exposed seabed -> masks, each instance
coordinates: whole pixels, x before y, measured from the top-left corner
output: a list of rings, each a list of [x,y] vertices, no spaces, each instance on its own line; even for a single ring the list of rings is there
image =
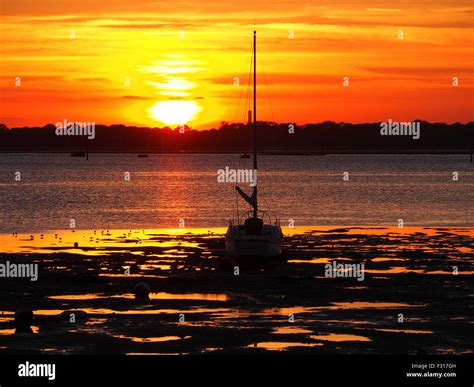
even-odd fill
[[[0,262],[37,263],[39,269],[37,282],[26,278],[0,278],[0,353],[19,354],[60,353],[89,354],[107,353],[130,354],[263,353],[328,353],[441,354],[474,352],[471,312],[474,282],[473,241],[474,229],[430,228],[404,229],[377,227],[315,228],[295,231],[285,238],[287,260],[271,261],[259,266],[235,268],[225,257],[222,230],[174,230],[57,232],[29,235],[0,235]],[[353,278],[326,278],[325,265],[332,262],[365,264],[364,281]],[[34,312],[30,333],[16,333],[15,312],[20,308]],[[139,282],[147,283],[151,291],[148,299],[135,300],[134,287]]]

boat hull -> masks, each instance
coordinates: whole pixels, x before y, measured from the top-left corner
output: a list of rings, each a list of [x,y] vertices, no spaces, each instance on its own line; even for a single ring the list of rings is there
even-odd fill
[[[281,255],[283,250],[283,235],[280,226],[264,225],[262,235],[248,235],[238,226],[230,226],[226,235],[225,246],[227,255],[238,258],[239,257],[276,257]]]

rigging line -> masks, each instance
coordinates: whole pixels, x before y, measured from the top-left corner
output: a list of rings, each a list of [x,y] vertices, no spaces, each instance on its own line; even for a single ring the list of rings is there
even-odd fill
[[[247,88],[246,92],[244,109],[243,116],[245,116],[245,112],[247,111],[248,97],[248,83],[250,79],[250,71],[248,74],[247,84]],[[251,68],[252,62],[252,46],[250,46],[249,53],[249,69]],[[243,90],[242,88],[241,90]]]
[[[250,63],[248,75],[247,84],[247,92],[245,109],[244,114],[244,123],[246,124],[245,116],[248,111],[250,108],[250,88],[252,71],[253,59],[254,61],[253,54],[253,45],[251,45]]]
[[[264,198],[266,197],[265,192],[267,191],[261,189],[261,186],[259,186],[259,192],[262,194],[261,197],[263,200],[264,205],[269,209],[272,208],[269,204],[269,202]],[[275,218],[273,219],[276,223],[277,219],[277,215],[276,212],[271,212],[274,214]]]
[[[272,208],[268,205],[268,201],[265,199],[265,195],[264,195],[266,191],[265,190],[265,186],[263,190],[262,191],[261,186],[259,186],[259,190],[262,195],[261,194],[264,203],[267,207],[268,208]]]
[[[244,124],[246,124],[246,115],[250,107],[250,84],[252,71],[253,59],[254,61],[253,54],[253,44],[250,44],[249,53],[250,60],[249,61],[249,68],[247,82],[247,89],[246,104],[245,109],[243,113],[244,120]]]
[[[238,195],[237,190],[235,190],[236,200],[236,212],[237,210],[236,214],[237,216],[236,220],[236,224],[240,224],[239,217],[239,212],[238,199]]]
[[[239,114],[240,103],[242,98],[243,87],[240,87],[239,97],[238,100],[238,104],[235,112],[234,119],[234,123],[236,122]],[[252,63],[251,47],[249,51],[249,56],[250,68]],[[250,78],[250,75],[249,76]]]
[[[261,59],[260,59],[259,63],[263,74],[264,82],[266,90],[271,113],[273,122],[275,122],[275,117],[273,111],[270,95],[267,81],[266,76],[263,65],[262,59]],[[259,44],[257,44],[257,50],[260,57],[261,58],[262,58],[262,56],[259,49]]]

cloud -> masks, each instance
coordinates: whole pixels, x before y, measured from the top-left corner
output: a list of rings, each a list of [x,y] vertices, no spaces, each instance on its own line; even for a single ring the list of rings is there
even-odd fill
[[[111,83],[111,80],[107,78],[103,77],[83,77],[79,78],[76,78],[75,80],[83,82],[94,82],[107,83]]]
[[[129,100],[156,100],[156,98],[140,96],[129,95],[125,95],[118,98]]]
[[[450,77],[461,74],[474,74],[474,67],[422,67],[418,66],[406,67],[386,67],[372,66],[370,67],[364,67],[363,69],[370,72],[378,74],[395,75],[404,75],[411,76],[415,75],[421,77],[431,78],[434,76],[439,76]]]

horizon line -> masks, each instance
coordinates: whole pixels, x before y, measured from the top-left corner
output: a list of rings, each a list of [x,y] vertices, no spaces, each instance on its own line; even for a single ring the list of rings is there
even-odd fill
[[[392,122],[405,123],[418,122],[427,124],[462,125],[469,125],[474,124],[474,120],[464,122],[460,121],[446,122],[432,122],[421,119],[407,120],[403,120],[397,121],[392,119],[388,119],[385,121],[359,122],[361,123],[339,121],[332,121],[328,120],[317,122],[308,122],[303,124],[299,124],[295,122],[281,122],[261,120],[256,122],[262,124],[289,125],[294,125],[295,127],[299,127],[311,125],[319,125],[327,123],[341,125],[340,124],[357,126],[358,125],[374,125],[390,121]],[[110,124],[104,124],[92,122],[88,122],[90,125],[107,127],[118,126],[133,128],[160,129],[160,130],[164,129],[177,130],[184,127],[190,130],[200,131],[219,130],[226,126],[238,125],[247,126],[250,124],[243,122],[232,122],[222,121],[220,126],[206,129],[197,129],[185,124],[179,124],[176,126],[143,126],[135,124],[116,123]],[[45,128],[49,126],[57,127],[52,123],[48,123],[41,126],[9,126],[0,122],[0,126],[8,129],[35,128]],[[80,123],[86,122],[79,120],[67,120],[71,123]]]

